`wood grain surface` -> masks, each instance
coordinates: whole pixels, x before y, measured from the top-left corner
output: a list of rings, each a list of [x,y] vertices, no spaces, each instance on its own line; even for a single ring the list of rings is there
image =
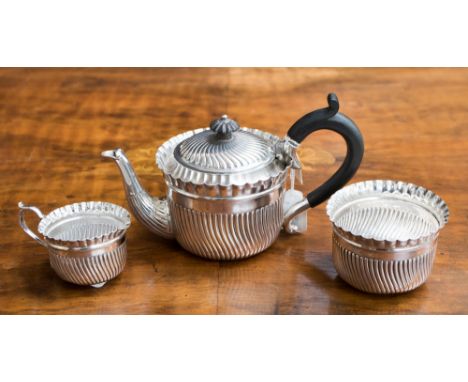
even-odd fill
[[[311,68],[129,69],[0,69],[0,234],[0,314],[347,314],[468,313],[468,192],[468,69],[363,69]],[[100,151],[120,147],[125,149],[143,183],[152,194],[161,195],[166,191],[163,179],[154,162],[154,153],[158,146],[177,133],[207,125],[214,118],[227,113],[243,125],[265,130],[283,136],[292,123],[303,114],[326,105],[326,94],[333,91],[340,97],[341,110],[357,123],[364,136],[366,148],[362,165],[353,181],[381,178],[409,181],[427,187],[443,197],[451,210],[450,222],[441,233],[433,272],[426,284],[413,292],[396,296],[379,296],[362,293],[349,286],[338,277],[331,260],[331,227],[322,204],[309,212],[309,228],[307,234],[292,237],[282,232],[276,243],[262,254],[240,262],[214,262],[198,258],[186,252],[174,241],[161,239],[149,233],[134,219],[128,234],[129,257],[124,273],[101,289],[76,286],[60,280],[49,266],[47,251],[27,236],[18,225],[18,201],[36,205],[44,212],[69,203],[87,200],[103,200],[127,206],[119,173],[114,163],[100,158]],[[304,184],[301,188],[306,192],[319,185],[338,167],[344,156],[346,146],[340,137],[330,132],[318,132],[305,141],[300,153],[304,166]],[[31,226],[37,225],[37,219],[28,214]]]

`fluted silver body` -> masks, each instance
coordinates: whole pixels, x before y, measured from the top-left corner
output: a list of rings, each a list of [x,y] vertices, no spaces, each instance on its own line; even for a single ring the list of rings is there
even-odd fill
[[[252,256],[268,248],[277,238],[281,228],[283,218],[282,197],[275,202],[243,213],[222,213],[201,211],[184,207],[173,202],[169,204],[174,223],[175,237],[182,247],[199,256],[213,260],[238,260]]]
[[[363,252],[349,245],[334,232],[332,253],[333,263],[338,273],[342,279],[358,289],[369,293],[384,294],[392,294],[406,292],[415,289],[424,283],[430,275],[432,268],[436,251],[436,242],[428,246],[417,255],[399,259],[392,252],[386,254],[391,258],[385,258],[385,253],[375,252],[373,256]]]
[[[87,256],[58,250],[51,248],[49,254],[50,265],[63,280],[80,285],[98,285],[108,281],[118,276],[123,270],[126,264],[127,254],[126,242],[125,240],[114,248],[98,254],[91,254]]]

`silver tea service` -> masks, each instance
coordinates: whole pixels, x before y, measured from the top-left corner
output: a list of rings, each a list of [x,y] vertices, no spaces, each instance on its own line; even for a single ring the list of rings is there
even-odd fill
[[[448,221],[449,212],[446,203],[435,193],[414,184],[389,180],[372,180],[353,184],[342,188],[354,175],[362,160],[364,148],[362,135],[353,121],[338,111],[339,105],[336,95],[328,94],[328,107],[307,114],[294,123],[283,139],[267,132],[241,126],[225,115],[211,122],[210,127],[187,131],[171,138],[156,150],[156,163],[164,175],[167,191],[166,198],[151,197],[142,187],[125,153],[119,148],[102,152],[102,156],[114,160],[121,172],[128,203],[135,217],[150,231],[164,238],[174,239],[189,252],[211,260],[236,260],[250,257],[268,248],[277,238],[282,228],[288,233],[303,233],[307,227],[307,209],[316,206],[329,198],[326,210],[332,225],[332,260],[339,276],[350,285],[364,292],[380,294],[394,294],[410,291],[423,284],[430,275],[435,257],[439,232]],[[51,266],[61,278],[72,283],[100,287],[123,272],[127,257],[126,232],[130,225],[129,211],[112,203],[92,202],[75,203],[56,209],[45,216],[37,207],[20,204],[19,223],[27,234],[48,249]],[[302,167],[296,149],[309,134],[322,129],[333,131],[342,136],[347,146],[346,156],[340,168],[322,185],[305,196],[294,187],[295,179],[302,182]],[[25,211],[33,211],[41,219],[37,227],[42,239],[28,227],[25,220]],[[289,173],[290,189],[285,188]]]

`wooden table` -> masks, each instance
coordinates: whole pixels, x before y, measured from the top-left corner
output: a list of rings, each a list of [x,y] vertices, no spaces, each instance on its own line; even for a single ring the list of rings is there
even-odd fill
[[[466,253],[468,221],[468,69],[268,69],[0,69],[0,214],[0,312],[19,314],[147,314],[162,313],[249,314],[444,313],[468,313],[468,257]],[[77,286],[61,281],[49,266],[46,250],[24,234],[17,222],[19,200],[38,206],[45,212],[68,203],[86,200],[103,200],[127,206],[120,177],[114,163],[100,159],[100,151],[121,146],[126,150],[143,183],[152,194],[161,195],[166,191],[163,179],[154,162],[155,149],[170,137],[186,130],[206,126],[215,117],[227,113],[243,125],[269,131],[282,136],[297,118],[312,110],[326,105],[326,93],[337,92],[341,102],[341,111],[355,120],[364,135],[366,147],[363,163],[353,181],[380,178],[400,179],[422,185],[441,195],[449,205],[451,214],[448,226],[442,231],[433,273],[427,283],[415,291],[399,296],[378,296],[362,293],[345,284],[337,275],[331,260],[331,227],[322,205],[309,212],[308,234],[293,237],[283,233],[272,247],[258,256],[239,262],[216,262],[204,260],[187,253],[175,242],[154,237],[135,220],[128,233],[129,258],[124,273],[101,289]],[[300,152],[304,167],[304,192],[322,183],[340,165],[346,148],[340,137],[328,132],[318,132],[305,142]]]

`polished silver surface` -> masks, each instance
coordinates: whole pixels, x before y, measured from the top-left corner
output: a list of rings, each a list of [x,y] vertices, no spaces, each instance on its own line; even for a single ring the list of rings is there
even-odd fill
[[[438,234],[448,220],[449,213],[447,205],[440,197],[425,188],[404,182],[387,180],[374,180],[358,183],[348,186],[337,192],[331,197],[327,205],[327,213],[333,224],[333,260],[338,273],[343,279],[355,287],[367,292],[385,294],[406,292],[415,288],[425,282],[431,271],[436,251]]]
[[[56,209],[44,216],[37,207],[29,206],[19,203],[19,218],[20,224],[27,234],[49,250],[49,257],[51,266],[62,279],[80,285],[90,285],[98,287],[120,274],[124,268],[127,256],[125,234],[130,225],[130,215],[125,209],[110,203],[92,201],[72,204]],[[35,212],[41,219],[38,226],[38,231],[44,238],[38,236],[26,225],[24,213],[29,210]]]
[[[212,213],[183,207],[175,203],[170,203],[171,214],[174,219],[174,226],[176,239],[185,249],[199,256],[213,260],[238,260],[252,256],[268,248],[276,239],[280,231],[283,219],[282,198],[263,207],[255,208],[248,212],[238,213]]]

